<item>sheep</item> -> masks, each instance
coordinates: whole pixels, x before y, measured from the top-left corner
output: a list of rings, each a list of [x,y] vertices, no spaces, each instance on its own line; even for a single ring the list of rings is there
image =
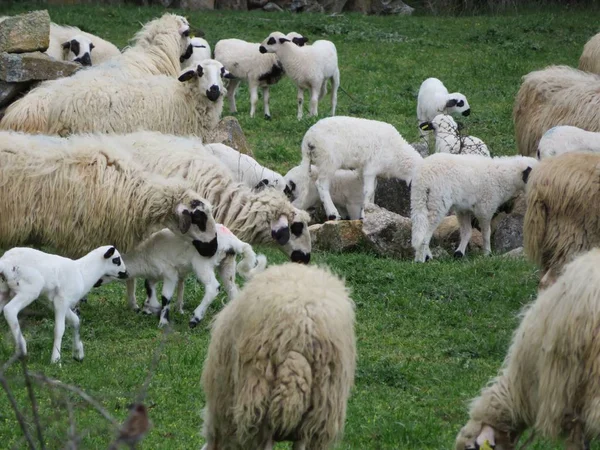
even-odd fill
[[[285,191],[286,183],[284,179],[281,175],[274,171],[262,166],[250,156],[243,154],[232,148],[226,145],[217,143],[207,144],[204,146],[225,165],[232,174],[234,179],[245,184],[251,188],[259,190],[265,187],[272,187],[287,194],[290,191]]]
[[[141,84],[139,79],[98,79],[93,86],[83,86],[73,83],[68,97],[58,98],[50,103],[47,133],[64,136],[86,132],[125,133],[145,129],[180,135],[196,135],[205,139],[209,138],[219,122],[223,106],[223,86],[222,77],[229,77],[228,73],[219,62],[212,60],[205,60],[193,69],[184,69],[178,79],[166,76],[147,77]]]
[[[347,217],[350,220],[360,220],[363,203],[363,180],[358,171],[341,169],[336,171],[330,185],[330,191],[333,203],[338,209],[343,217]],[[318,190],[315,181],[318,177],[318,168],[313,165],[310,167],[311,179],[307,182],[304,177],[303,167],[299,165],[289,170],[284,177],[286,187],[293,204],[298,207],[303,206],[307,209],[314,208],[321,204]],[[306,191],[307,198],[301,199],[300,194]],[[304,199],[304,205],[299,204]]]
[[[433,131],[435,138],[435,151],[439,153],[466,154],[476,154],[490,157],[490,153],[484,142],[480,139],[474,136],[460,136],[460,127],[450,115],[438,114],[432,121],[424,122],[419,126],[422,131]]]
[[[0,223],[0,249],[21,245],[48,246],[64,256],[76,258],[109,241],[123,252],[129,252],[156,230],[167,227],[177,234],[185,236],[203,256],[210,257],[217,252],[216,230],[211,225],[209,203],[190,188],[187,182],[174,178],[170,180],[146,172],[131,158],[130,153],[111,135],[89,135],[73,136],[67,139],[40,135],[30,135],[14,132],[0,132],[0,209],[2,216]]]
[[[120,50],[113,44],[94,35],[85,32],[76,27],[64,26],[50,23],[50,35],[49,46],[45,53],[56,59],[79,62],[85,66],[96,65],[121,54]]]
[[[545,132],[540,141],[538,146],[537,157],[540,160],[550,157],[556,156],[564,153],[582,151],[600,152],[600,133],[596,132],[590,132],[577,127],[569,126],[556,126]]]
[[[582,54],[579,60],[579,64],[578,69],[584,71],[594,73],[600,75],[600,32],[588,40],[584,47]]]
[[[340,74],[338,66],[338,60],[336,47],[331,41],[323,40],[317,40],[312,45],[300,47],[296,45],[281,32],[273,32],[263,41],[259,48],[260,53],[275,53],[282,65],[285,72],[298,87],[297,95],[298,107],[297,118],[301,121],[303,114],[304,90],[310,89],[310,107],[309,116],[318,116],[318,102],[327,93],[327,82],[330,78],[332,82],[331,100],[332,104],[331,116],[335,116],[337,101],[337,92],[340,82]]]
[[[557,125],[570,125],[594,132],[600,132],[600,76],[580,71],[567,66],[550,66],[542,70],[532,72],[525,76],[516,97],[513,110],[513,118],[515,127],[516,139],[519,153],[526,156],[535,156],[537,151],[539,142],[544,132]]]
[[[186,60],[182,63],[182,69],[192,68],[196,68],[198,64],[207,59],[212,59],[211,49],[209,43],[204,39],[199,37],[195,37],[191,38],[190,42],[192,46],[193,52],[190,58]]]
[[[543,160],[532,174],[526,194],[528,207],[524,219],[523,230],[525,251],[528,258],[540,267],[543,275],[539,287],[544,288],[555,280],[564,265],[581,252],[600,245],[600,222],[595,209],[600,203],[600,191],[598,184],[600,173],[600,154],[592,153],[569,153]]]
[[[343,432],[348,398],[353,385],[356,362],[356,349],[354,305],[342,280],[324,268],[287,264],[269,268],[248,282],[234,302],[230,302],[216,317],[212,327],[210,343],[202,374],[201,383],[206,396],[203,430],[206,443],[202,449],[272,449],[274,441],[294,441],[293,449],[329,449]]]
[[[456,437],[455,450],[482,448],[485,440],[496,450],[513,450],[521,437],[529,427],[544,438],[565,440],[565,448],[571,450],[588,448],[586,442],[600,435],[600,418],[598,414],[598,386],[597,363],[600,357],[597,335],[600,324],[600,250],[594,249],[577,258],[565,267],[565,271],[554,285],[538,294],[537,299],[524,309],[519,326],[513,335],[512,342],[498,376],[471,402],[468,421]]]
[[[331,198],[330,184],[338,169],[354,169],[361,175],[363,182],[360,218],[364,218],[364,203],[373,203],[377,176],[399,178],[410,184],[414,172],[423,159],[417,151],[407,143],[393,126],[387,123],[367,119],[339,116],[320,120],[307,131],[302,142],[302,158],[303,176],[305,180],[310,179],[311,165],[317,166],[318,170],[316,185],[327,216],[331,220],[341,219],[340,215]],[[310,204],[308,189],[304,189],[298,202],[303,210]]]
[[[237,88],[242,81],[248,82],[251,102],[250,113],[251,118],[255,117],[256,105],[258,98],[258,88],[261,87],[263,92],[264,112],[266,120],[271,118],[269,103],[270,93],[270,86],[277,84],[284,75],[284,71],[281,63],[274,54],[262,54],[258,51],[261,44],[248,42],[238,39],[224,39],[217,42],[215,46],[215,59],[222,63],[234,78],[229,82],[228,89],[229,109],[231,113],[237,113],[235,98]],[[286,37],[299,46],[303,46],[308,40],[298,33],[292,31]]]
[[[429,244],[434,232],[452,207],[455,211],[460,227],[460,243],[453,256],[463,257],[472,232],[471,219],[472,214],[478,219],[483,238],[483,250],[486,255],[491,252],[490,239],[491,231],[490,224],[494,214],[500,206],[524,190],[531,172],[538,162],[535,158],[519,156],[491,158],[479,155],[456,155],[445,153],[436,153],[424,159],[412,181],[411,194],[412,245],[415,251],[415,261],[424,262],[432,258]]]
[[[42,295],[46,296],[52,305],[55,313],[54,341],[51,359],[51,364],[60,362],[61,347],[66,321],[73,326],[73,357],[80,362],[84,357],[84,351],[79,332],[80,320],[71,308],[96,285],[102,277],[127,278],[128,274],[126,267],[114,246],[102,246],[75,260],[70,259],[29,248],[17,247],[6,252],[0,259],[0,312],[4,312],[5,318],[13,334],[16,345],[16,353],[23,356],[27,354],[26,342],[21,332],[18,320],[18,313]]]

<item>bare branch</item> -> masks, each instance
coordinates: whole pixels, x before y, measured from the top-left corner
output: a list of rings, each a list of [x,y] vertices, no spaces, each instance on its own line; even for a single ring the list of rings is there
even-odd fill
[[[43,437],[42,427],[40,422],[38,406],[37,402],[27,367],[26,356],[21,359],[21,364],[23,372],[25,383],[28,393],[31,404],[35,427],[36,427],[37,436],[40,443],[40,449],[45,450],[44,438]]]
[[[29,445],[29,448],[35,450],[36,448],[32,438],[27,428],[24,417],[19,409],[15,398],[13,394],[3,373],[0,376],[0,383],[5,391],[7,395],[9,401],[15,413],[18,422]],[[13,363],[9,360],[5,365],[6,367]]]

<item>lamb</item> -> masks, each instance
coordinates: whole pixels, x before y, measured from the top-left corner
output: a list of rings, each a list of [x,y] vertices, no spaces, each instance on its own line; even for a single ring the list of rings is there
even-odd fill
[[[600,191],[598,184],[600,173],[600,153],[568,153],[559,156],[543,160],[532,174],[527,191],[527,201],[528,207],[525,215],[523,228],[525,252],[529,259],[537,264],[542,269],[540,288],[544,288],[553,282],[560,273],[562,267],[576,255],[581,252],[600,245],[600,228],[599,217],[595,209],[600,203]]]
[[[415,261],[424,262],[432,258],[429,244],[434,232],[452,207],[455,211],[460,227],[460,243],[454,254],[455,257],[463,257],[472,232],[471,214],[478,219],[483,238],[484,255],[491,252],[490,239],[491,231],[490,224],[494,214],[500,206],[524,190],[530,173],[538,163],[537,159],[521,156],[489,158],[479,155],[456,155],[444,153],[436,153],[424,159],[412,182],[411,193],[412,245],[415,251]]]
[[[250,117],[254,118],[258,97],[258,88],[261,87],[263,92],[264,112],[266,120],[271,118],[269,103],[270,93],[270,86],[277,84],[284,75],[283,67],[275,54],[262,54],[258,51],[261,44],[248,42],[238,39],[224,39],[217,42],[215,46],[215,59],[222,63],[234,78],[229,82],[228,89],[229,109],[231,113],[237,112],[235,98],[236,90],[242,81],[248,82],[251,102]],[[286,37],[299,46],[303,46],[308,40],[296,32],[291,32]]]
[[[579,62],[578,68],[580,70],[600,75],[600,32],[591,38],[585,45],[581,56]]]
[[[198,64],[207,59],[211,59],[211,49],[209,43],[204,39],[199,37],[191,38],[190,42],[192,46],[193,52],[190,58],[186,60],[182,63],[182,69],[192,68],[196,68]]]
[[[490,153],[484,142],[480,139],[474,136],[460,136],[460,127],[450,115],[439,114],[431,121],[421,123],[419,127],[424,131],[433,131],[435,138],[435,151],[439,153],[466,154],[476,154],[490,157]]]
[[[521,436],[530,428],[541,437],[554,440],[564,439],[566,449],[574,450],[588,448],[585,442],[600,436],[600,418],[598,414],[599,391],[597,365],[600,355],[597,334],[600,324],[600,250],[593,249],[567,265],[564,273],[552,287],[539,293],[537,299],[525,308],[520,325],[513,335],[512,342],[499,374],[471,403],[468,423],[459,431],[455,445],[456,450],[483,448],[485,440],[496,450],[510,450],[515,448]]]
[[[528,156],[535,156],[537,151],[539,142],[543,134],[553,126],[562,125],[570,125],[594,132],[600,132],[600,76],[580,71],[567,66],[550,66],[542,70],[532,72],[525,76],[515,99],[513,114],[517,144],[520,154]]]
[[[600,133],[596,132],[590,132],[577,127],[569,126],[556,126],[545,132],[540,141],[538,146],[537,157],[540,160],[550,157],[556,156],[564,153],[582,151],[600,152]]]
[[[274,441],[294,441],[293,449],[329,449],[343,432],[348,398],[353,385],[356,362],[356,346],[354,328],[354,305],[342,280],[324,268],[287,264],[271,267],[248,282],[234,302],[230,302],[216,317],[212,327],[210,344],[201,379],[206,398],[203,431],[206,442],[202,450],[226,448],[232,450],[273,448]]]
[[[55,314],[54,342],[51,359],[52,364],[60,362],[62,340],[65,328],[65,320],[74,327],[73,356],[78,362],[84,359],[84,351],[79,332],[80,320],[71,308],[96,285],[102,277],[127,278],[128,273],[119,253],[114,246],[103,246],[93,250],[81,258],[74,260],[28,248],[14,248],[6,252],[0,259],[0,307],[13,334],[16,344],[16,352],[24,357],[27,353],[26,342],[21,332],[18,320],[18,313],[42,295],[47,296],[53,307]]]
[[[289,192],[284,190],[287,186],[283,177],[276,172],[260,165],[258,162],[248,155],[242,154],[236,150],[226,145],[217,143],[207,144],[204,146],[225,165],[233,175],[234,180],[244,183],[251,188],[259,190],[265,187],[272,187],[287,194]]]
[[[336,171],[330,185],[330,191],[333,203],[338,209],[343,217],[346,217],[350,220],[357,220],[361,218],[361,212],[363,204],[363,181],[359,172],[352,170],[343,170],[341,169]],[[311,177],[309,181],[305,179],[302,166],[299,165],[289,170],[284,178],[289,195],[292,200],[294,205],[300,207],[301,200],[300,195],[305,191],[307,196],[304,200],[304,205],[305,209],[315,208],[321,204],[318,190],[315,182],[318,177],[318,168],[312,164],[310,169]]]
[[[340,116],[320,120],[307,131],[302,142],[302,165],[304,172],[305,181],[311,178],[311,164],[319,168],[315,184],[329,220],[341,219],[340,215],[331,198],[330,189],[331,181],[338,169],[354,169],[361,175],[363,182],[360,218],[364,218],[364,203],[373,203],[377,176],[400,178],[410,184],[414,172],[423,160],[420,154],[406,142],[392,125],[382,122],[358,118]],[[298,203],[304,210],[310,202],[307,188]]]
[[[85,66],[97,65],[112,58],[121,54],[120,50],[113,44],[99,37],[83,31],[76,27],[62,26],[51,22],[50,29],[50,37],[49,46],[45,53],[56,59],[78,62]]]
[[[303,114],[304,90],[310,89],[310,116],[318,116],[318,101],[327,93],[327,80],[332,79],[332,89],[331,94],[332,110],[331,115],[335,116],[337,101],[337,92],[340,82],[340,77],[336,47],[332,42],[324,40],[315,41],[312,45],[300,47],[295,44],[281,32],[272,32],[263,42],[259,48],[260,53],[275,53],[282,65],[285,72],[297,86],[298,90],[297,94],[298,108],[297,118],[301,121]]]

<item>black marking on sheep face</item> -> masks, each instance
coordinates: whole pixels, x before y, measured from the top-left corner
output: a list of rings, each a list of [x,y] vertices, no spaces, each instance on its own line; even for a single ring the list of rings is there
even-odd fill
[[[286,38],[279,38],[279,43],[282,44],[286,42],[290,42],[290,40]]]
[[[464,106],[464,102],[463,100],[459,100],[457,103],[458,108],[459,107],[463,107]]]
[[[147,298],[151,298],[153,294],[153,290],[148,279],[145,279],[144,284],[145,289],[147,297]]]
[[[73,39],[70,41],[65,42],[62,46],[64,50],[69,49],[74,53],[74,54],[78,56],[80,52],[80,44],[77,40]]]
[[[189,43],[185,51],[180,57],[180,63],[184,63],[183,62],[191,57],[193,53],[193,47],[191,43]],[[187,32],[189,36],[189,29]],[[185,31],[184,34],[185,36]]]
[[[261,45],[259,48],[259,52],[262,54],[266,54],[267,53],[267,49],[263,46]]]
[[[301,251],[297,250],[296,250],[291,253],[290,258],[291,261],[296,263],[309,264],[311,258],[311,254],[309,253],[305,253]]]
[[[112,261],[115,265],[120,266],[121,264],[121,257],[115,257],[117,258],[113,258]]]
[[[219,86],[215,85],[212,85],[206,92],[206,96],[209,100],[213,102],[217,101],[220,95],[220,91]]]
[[[121,279],[125,279],[129,278],[129,273],[126,271],[120,271],[122,272],[118,272],[118,278]]]
[[[257,192],[258,192],[269,186],[269,180],[267,179],[262,179],[253,189]]]
[[[258,80],[266,82],[269,86],[275,84],[280,81],[283,76],[285,72],[281,63],[278,61],[277,63],[272,65],[271,69],[267,72],[259,76]]]
[[[192,222],[192,218],[190,213],[189,210],[183,210],[180,216],[179,217],[179,229],[182,234],[184,234],[188,232],[191,226]]]
[[[197,75],[197,72],[194,70],[188,70],[180,75],[178,78],[178,79],[180,82],[184,82],[188,81],[193,78]]]
[[[293,39],[292,37],[292,42],[298,46],[302,47],[303,46],[309,41],[309,39],[305,37],[294,37]]]
[[[100,287],[102,285],[103,281],[104,280],[100,279],[92,286],[95,287]]]
[[[206,231],[206,227],[208,219],[208,218],[205,212],[199,210],[195,210],[191,216],[191,223],[196,225],[200,230],[202,232]]]
[[[92,66],[92,63],[90,55],[87,51],[82,57],[75,58],[74,61],[75,62],[79,63],[83,66]]]
[[[304,224],[301,222],[293,222],[291,226],[291,231],[294,236],[299,237],[300,237],[303,232],[304,228]]]
[[[274,45],[276,43],[276,39],[274,37],[270,37],[268,41],[267,40],[267,45]]]
[[[290,232],[289,227],[284,227],[277,230],[272,230],[271,233],[273,239],[280,245],[286,245],[290,238]]]
[[[448,108],[455,107],[457,105],[458,101],[455,99],[451,99],[447,101],[446,106]]]
[[[192,243],[200,255],[206,257],[212,257],[216,253],[218,248],[218,244],[217,237],[216,237],[207,243],[199,240],[194,240]]]
[[[461,251],[457,250],[453,253],[454,258],[459,259],[464,257],[464,255]]]
[[[112,257],[116,250],[115,247],[110,247],[105,253],[104,255],[103,255],[105,259]]]
[[[525,184],[528,182],[529,176],[532,169],[531,167],[527,167],[522,173],[522,179]]]
[[[190,35],[190,30],[189,28],[187,29],[182,32],[182,36],[187,37],[191,36]]]

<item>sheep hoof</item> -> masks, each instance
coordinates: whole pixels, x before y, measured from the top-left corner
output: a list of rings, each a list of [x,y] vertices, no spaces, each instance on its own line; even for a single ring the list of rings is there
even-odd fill
[[[167,319],[161,318],[158,325],[159,328],[162,328],[169,325],[169,321]]]
[[[458,259],[459,258],[463,258],[464,256],[464,254],[460,251],[456,250],[458,251],[455,251],[453,256]]]
[[[73,309],[73,311],[79,318],[81,314],[80,315],[80,311],[79,307],[77,307]]]
[[[267,114],[265,114],[265,119],[267,120],[271,120],[271,116]]]
[[[189,323],[189,327],[192,329],[196,327],[200,321],[201,319],[195,317],[191,319]]]
[[[328,220],[340,220],[340,217],[339,217],[335,215],[329,215],[328,218]]]
[[[431,259],[429,255],[426,255],[425,258],[424,262],[427,262]]]
[[[79,357],[74,355],[73,358],[73,360],[78,361],[76,362],[82,363],[83,361],[83,357]]]

